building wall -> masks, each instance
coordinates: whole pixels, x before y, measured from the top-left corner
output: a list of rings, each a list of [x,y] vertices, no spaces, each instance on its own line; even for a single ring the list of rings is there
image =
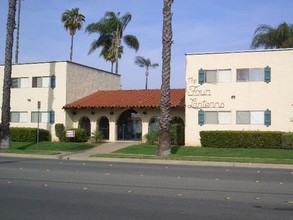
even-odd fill
[[[192,146],[200,146],[200,141],[199,132],[203,130],[252,130],[275,131],[293,131],[293,85],[293,50],[291,49],[279,50],[249,51],[237,52],[216,53],[194,54],[186,54],[186,100],[185,118],[186,116],[185,144]],[[264,124],[236,124],[236,111],[263,111],[267,109],[271,110],[271,125],[267,126]],[[271,69],[271,82],[267,83],[263,81],[237,82],[237,69],[244,68],[264,68],[268,65]],[[204,111],[227,111],[231,112],[231,123],[227,124],[203,124],[201,127],[198,123],[198,112],[201,108]],[[218,70],[231,69],[231,81],[223,83],[205,83],[201,85],[199,83],[198,73],[201,68],[204,70]]]
[[[85,66],[65,61],[59,62],[49,62],[39,63],[21,64],[13,65],[12,70],[12,78],[27,77],[27,88],[11,88],[11,112],[27,112],[27,118],[26,122],[11,122],[10,127],[37,127],[38,122],[32,122],[32,112],[38,112],[37,104],[39,100],[41,104],[40,112],[45,112],[54,111],[54,123],[44,122],[39,122],[39,127],[50,131],[52,135],[53,140],[56,140],[55,131],[55,123],[72,124],[62,107],[67,103],[82,97],[96,90],[111,89],[120,89],[120,76]],[[44,88],[32,88],[33,77],[49,77],[55,74],[55,89],[48,86]],[[2,94],[4,71],[4,66],[0,64],[0,84],[1,88],[0,93],[0,100],[2,104]],[[111,83],[113,83],[111,88]]]
[[[69,103],[78,99],[82,98],[99,90],[115,90],[121,88],[120,81],[120,75],[115,74],[101,70],[83,66],[75,63],[68,62],[67,68],[66,85],[66,103]]]

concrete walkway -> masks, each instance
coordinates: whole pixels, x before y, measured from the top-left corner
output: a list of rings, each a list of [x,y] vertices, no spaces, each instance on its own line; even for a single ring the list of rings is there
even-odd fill
[[[138,141],[117,141],[119,142],[109,143],[103,143],[93,148],[80,152],[72,153],[63,155],[63,158],[67,157],[68,159],[79,158],[87,158],[93,155],[98,154],[108,154],[123,148],[127,147],[131,145],[139,144],[142,142]]]

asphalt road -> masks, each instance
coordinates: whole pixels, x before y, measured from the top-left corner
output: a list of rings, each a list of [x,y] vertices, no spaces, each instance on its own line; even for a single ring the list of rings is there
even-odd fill
[[[59,160],[12,158],[0,158],[0,220],[18,219],[27,220],[68,219],[72,220],[79,219],[116,219],[120,220],[143,219],[153,220],[158,219],[178,220],[193,219],[238,219],[272,219],[293,220],[293,170],[283,169],[237,168],[172,165],[156,164],[140,164]]]

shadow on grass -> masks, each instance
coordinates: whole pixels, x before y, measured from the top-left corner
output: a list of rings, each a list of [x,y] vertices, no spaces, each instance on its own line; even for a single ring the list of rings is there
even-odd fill
[[[177,152],[182,146],[176,145],[177,146],[173,146],[171,149],[171,154],[176,154]]]
[[[30,147],[36,144],[37,143],[28,143],[28,144],[18,147],[15,149],[21,150],[25,150]]]

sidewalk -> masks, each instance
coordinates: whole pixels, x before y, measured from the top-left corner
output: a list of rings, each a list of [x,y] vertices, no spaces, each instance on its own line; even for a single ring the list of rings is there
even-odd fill
[[[73,153],[67,154],[61,155],[63,156],[59,159],[65,159],[63,158],[70,159],[87,159],[91,156],[97,154],[108,154],[113,152],[131,145],[138,144],[142,143],[139,141],[117,141],[119,142],[111,143],[103,143],[93,148],[80,152]]]

